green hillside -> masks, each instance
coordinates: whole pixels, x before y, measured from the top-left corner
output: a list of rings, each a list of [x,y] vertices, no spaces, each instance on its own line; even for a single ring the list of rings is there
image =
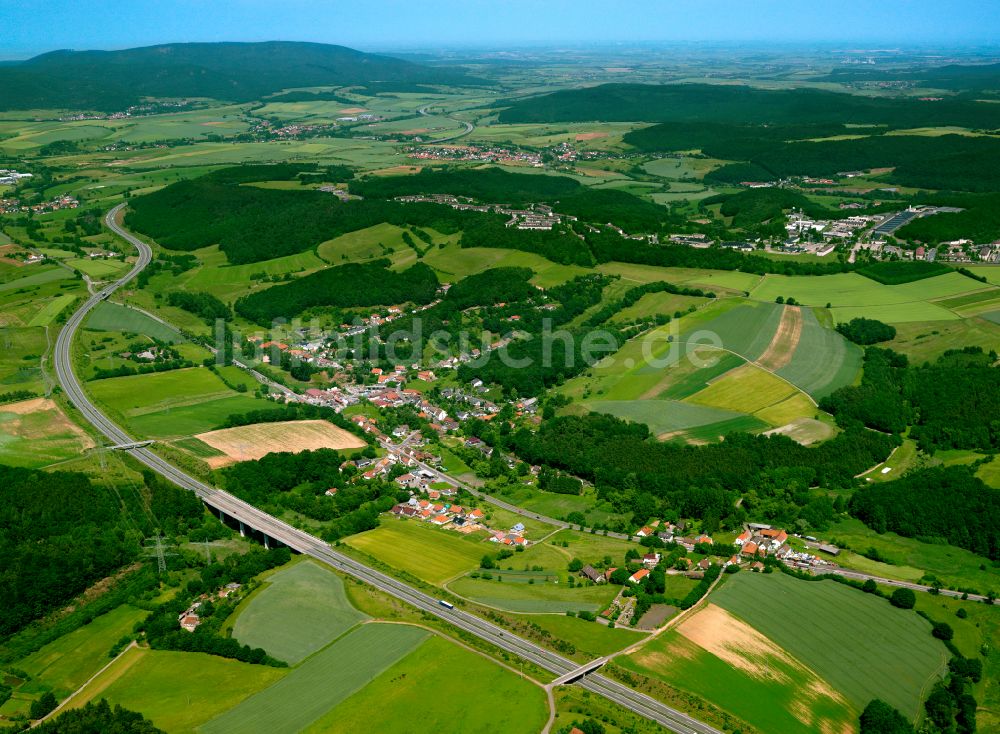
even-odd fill
[[[299,42],[269,42],[261,43],[194,43],[170,44],[112,51],[55,51],[37,56],[20,64],[0,67],[0,109],[66,108],[71,109],[121,110],[148,97],[206,97],[235,102],[250,101],[286,88],[328,85],[358,85],[376,81],[454,85],[467,85],[480,83],[462,72],[444,68],[430,68],[391,57],[365,53],[342,46]]]

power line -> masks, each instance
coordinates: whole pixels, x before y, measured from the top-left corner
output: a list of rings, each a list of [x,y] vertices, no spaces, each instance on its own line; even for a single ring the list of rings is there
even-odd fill
[[[164,542],[165,538],[159,534],[149,539],[144,546],[148,557],[155,558],[157,562],[158,572],[162,574],[166,572],[166,556],[176,556],[177,554],[169,551],[170,545]],[[151,547],[148,543],[152,543]]]

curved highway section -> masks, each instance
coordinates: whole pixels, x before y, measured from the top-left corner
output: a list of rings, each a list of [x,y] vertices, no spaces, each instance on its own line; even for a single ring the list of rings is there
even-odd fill
[[[454,626],[551,673],[558,678],[573,679],[578,671],[581,677],[576,681],[585,689],[608,699],[678,734],[720,734],[717,730],[628,687],[595,673],[583,674],[587,668],[515,635],[485,620],[456,608],[446,608],[435,598],[336,551],[327,543],[268,514],[230,494],[210,486],[188,475],[148,449],[140,446],[128,450],[137,460],[179,486],[193,492],[221,516],[228,516],[301,553],[309,555],[422,610],[446,621]],[[116,445],[133,445],[136,441],[101,412],[86,395],[72,368],[71,346],[73,338],[87,314],[103,300],[136,277],[152,260],[152,252],[149,246],[119,226],[114,219],[126,204],[121,204],[106,214],[105,223],[111,230],[137,248],[140,257],[134,267],[123,278],[97,291],[69,319],[57,338],[54,359],[58,379],[70,401],[95,428]]]

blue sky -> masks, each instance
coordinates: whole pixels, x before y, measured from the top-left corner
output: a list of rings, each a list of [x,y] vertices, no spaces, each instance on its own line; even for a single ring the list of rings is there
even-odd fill
[[[994,43],[1000,38],[1000,0],[663,0],[241,0],[0,0],[0,58],[14,58],[57,48],[117,48],[175,41],[251,40],[305,40],[343,44],[368,50],[464,45],[518,45],[550,41],[557,43],[605,41],[710,41],[833,42],[952,45]]]

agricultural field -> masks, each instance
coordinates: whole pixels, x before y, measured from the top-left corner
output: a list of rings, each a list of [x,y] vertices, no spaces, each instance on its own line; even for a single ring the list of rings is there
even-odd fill
[[[540,688],[474,653],[434,636],[373,679],[366,687],[345,700],[304,731],[308,734],[335,733],[352,734],[359,731],[375,731],[390,734],[431,733],[453,731],[488,734],[495,731],[532,732],[541,730],[547,717],[544,695]],[[447,681],[447,694],[450,701],[467,702],[471,705],[432,705],[421,708],[419,717],[413,716],[413,704],[440,691],[438,684],[443,670],[463,671]]]
[[[20,276],[0,283],[0,293],[19,290],[73,278],[73,273],[59,266],[48,267],[42,266],[42,270],[34,267],[33,272],[23,275],[16,273]]]
[[[239,705],[253,695],[285,677],[288,671],[267,666],[250,664],[206,654],[132,648],[107,670],[103,672],[71,702],[74,707],[82,706],[89,701],[105,698],[110,702],[141,713],[153,721],[156,726],[173,734],[194,734],[208,721]]]
[[[43,374],[40,365],[41,356],[49,352],[50,346],[45,329],[40,327],[22,328],[0,328],[0,392],[28,391],[40,394],[44,391],[49,383]]]
[[[893,608],[886,600],[831,582],[803,582],[779,573],[758,575],[743,572],[731,578],[710,596],[710,603],[653,642],[619,661],[623,666],[699,695],[764,731],[809,732],[853,728],[860,711],[873,696],[882,698],[915,720],[923,697],[944,669],[949,655],[942,644],[930,636],[930,624],[914,613]],[[683,667],[670,664],[679,658],[685,661]]]
[[[736,575],[711,595],[710,601],[748,624],[816,673],[860,711],[872,697],[882,698],[912,719],[916,718],[930,685],[945,668],[949,655],[942,643],[931,636],[929,623],[911,611],[895,609],[884,599],[830,581],[814,582],[802,581],[783,574],[746,574]],[[759,603],[766,598],[768,605]]]
[[[787,380],[816,400],[828,395],[838,388],[851,384],[860,372],[863,352],[858,346],[847,341],[837,332],[821,324],[815,309],[803,308],[801,312],[801,324],[799,336],[787,362],[776,369],[775,374]]]
[[[94,308],[88,316],[84,324],[84,330],[107,332],[129,333],[147,336],[157,340],[172,343],[177,343],[184,340],[183,336],[175,329],[135,309],[104,301]]]
[[[617,587],[610,587],[606,585],[572,588],[543,572],[538,574],[518,572],[492,571],[492,580],[464,576],[447,584],[448,590],[482,605],[512,612],[539,614],[562,614],[568,611],[587,611],[596,613],[607,607],[617,592]]]
[[[453,532],[432,527],[416,521],[399,520],[385,522],[377,528],[347,538],[344,543],[394,568],[411,574],[429,583],[437,585],[478,567],[484,554],[495,552],[496,546],[484,542],[481,534],[466,536]]]
[[[681,268],[672,268],[616,262],[598,265],[597,270],[610,275],[619,275],[623,280],[639,283],[662,281],[693,286],[699,286],[718,291],[723,290],[742,293],[750,291],[761,281],[762,276],[736,271],[727,271]]]
[[[80,687],[109,662],[108,652],[124,636],[131,634],[133,626],[147,616],[146,611],[127,605],[123,605],[94,619],[91,623],[75,630],[46,645],[36,652],[15,662],[12,666],[29,673],[31,680],[17,688],[18,695],[37,695],[49,689],[61,700]]]
[[[822,307],[829,303],[835,320],[839,323],[861,316],[889,322],[940,321],[956,319],[957,315],[943,306],[932,303],[932,299],[952,297],[982,289],[982,285],[957,273],[951,273],[901,285],[884,285],[855,273],[820,276],[790,276],[768,275],[751,292],[751,297],[757,300],[773,302],[776,297],[793,298],[801,304]]]
[[[111,280],[123,274],[129,267],[126,263],[113,259],[72,258],[65,261],[70,266],[97,281]]]
[[[626,519],[623,515],[617,514],[609,503],[598,500],[593,489],[585,489],[581,495],[570,495],[547,492],[523,485],[518,486],[508,485],[500,496],[505,500],[545,516],[563,519],[572,512],[579,512],[585,516],[588,526],[600,526],[613,520]]]
[[[315,722],[343,701],[366,686],[384,671],[421,645],[429,635],[428,631],[408,625],[371,623],[362,625],[306,660],[274,684],[247,698],[199,728],[205,734],[226,734],[251,730],[268,731],[301,731]]]
[[[618,658],[616,662],[626,669],[657,679],[707,700],[761,730],[794,734],[821,731],[852,731],[858,714],[841,695],[800,662],[751,627],[715,605],[709,605],[630,655]]]
[[[219,378],[206,368],[196,367],[157,373],[104,379],[87,383],[87,391],[98,401],[123,417],[138,434],[152,438],[173,438],[197,435],[215,429],[230,415],[266,408],[268,404],[229,389]]]
[[[28,327],[49,326],[68,306],[76,301],[77,296],[70,294],[61,294],[49,300],[41,302],[42,306],[31,318],[27,324]]]
[[[366,617],[347,600],[341,579],[326,568],[307,560],[287,567],[266,578],[264,587],[254,592],[246,605],[241,603],[232,631],[234,638],[253,647],[262,647],[273,657],[295,665],[311,654],[324,647]]]
[[[795,387],[758,366],[747,364],[732,371],[715,381],[703,390],[688,398],[686,402],[737,412],[749,413],[762,417],[767,410],[776,418],[769,422],[776,426],[784,425],[797,418],[815,414],[816,408],[807,400],[793,402],[784,409],[779,407],[799,394]]]
[[[811,310],[725,298],[626,343],[620,350],[559,389],[579,401],[583,408],[646,424],[660,438],[696,441],[716,440],[731,430],[758,431],[816,417],[817,412],[812,394],[822,395],[853,381],[860,368],[861,351],[832,330],[822,326]]]
[[[0,463],[31,468],[39,468],[80,456],[86,450],[95,446],[93,439],[67,417],[58,403],[46,398],[38,398],[30,400],[0,405]]]
[[[214,469],[231,463],[259,459],[269,453],[286,452],[296,453],[324,448],[340,450],[360,449],[366,445],[364,441],[353,434],[324,420],[304,420],[286,422],[255,424],[197,434],[195,438],[220,452],[221,456],[208,459],[209,465]]]

